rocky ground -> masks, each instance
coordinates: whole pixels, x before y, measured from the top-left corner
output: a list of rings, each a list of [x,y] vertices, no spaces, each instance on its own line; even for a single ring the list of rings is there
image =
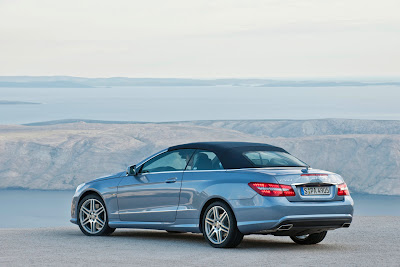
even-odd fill
[[[82,182],[101,176],[125,170],[126,166],[134,164],[154,152],[175,144],[198,141],[251,141],[268,143],[282,147],[294,155],[302,159],[313,167],[329,170],[341,174],[353,191],[374,194],[400,195],[400,121],[375,121],[330,119],[325,120],[291,121],[210,121],[159,123],[136,123],[124,124],[75,122],[71,123],[44,123],[33,126],[7,125],[0,125],[0,188],[57,189],[72,189]]]

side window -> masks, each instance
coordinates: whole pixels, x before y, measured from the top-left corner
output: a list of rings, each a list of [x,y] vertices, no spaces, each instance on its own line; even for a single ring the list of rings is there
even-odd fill
[[[179,150],[173,151],[163,153],[148,161],[142,166],[140,173],[149,173],[169,171],[177,171],[184,170],[194,151],[194,149],[183,149]]]
[[[223,169],[223,167],[220,161],[216,155],[215,153],[209,151],[203,150],[197,150],[190,161],[187,167],[186,166],[186,170],[216,170]]]

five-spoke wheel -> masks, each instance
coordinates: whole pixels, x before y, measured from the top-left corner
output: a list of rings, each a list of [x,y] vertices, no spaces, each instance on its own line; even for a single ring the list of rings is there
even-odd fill
[[[79,219],[78,223],[80,228],[84,234],[89,235],[104,235],[111,234],[115,229],[108,226],[107,218],[107,214],[103,200],[99,196],[95,195],[88,195],[81,200],[79,206],[79,214],[78,219]]]
[[[243,234],[237,229],[236,221],[233,213],[229,206],[222,202],[217,201],[210,204],[205,211],[203,215],[202,225],[203,229],[203,234],[206,240],[214,247],[222,248],[231,247],[236,247],[240,243],[243,238]]]

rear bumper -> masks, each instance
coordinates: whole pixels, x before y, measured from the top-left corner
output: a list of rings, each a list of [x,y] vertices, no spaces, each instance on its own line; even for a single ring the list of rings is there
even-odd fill
[[[304,234],[314,232],[318,232],[340,228],[346,223],[351,223],[353,215],[353,201],[350,196],[346,196],[343,201],[309,202],[291,202],[283,197],[264,197],[257,195],[250,200],[243,200],[231,201],[237,221],[238,228],[243,234],[258,233],[264,234],[287,235],[304,232]],[[284,224],[292,224],[291,229],[283,231],[277,229]]]
[[[334,217],[330,215],[328,216],[313,216],[312,218],[296,217],[291,218],[289,216],[280,222],[277,226],[272,229],[259,231],[258,234],[270,234],[280,236],[303,235],[316,233],[328,230],[332,230],[340,228],[348,228],[352,221],[352,215],[340,215]]]

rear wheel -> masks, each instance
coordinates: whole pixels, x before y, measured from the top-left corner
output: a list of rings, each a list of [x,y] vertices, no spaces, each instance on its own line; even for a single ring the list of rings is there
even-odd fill
[[[210,204],[206,209],[203,215],[202,222],[203,234],[207,242],[212,246],[218,248],[230,248],[235,247],[239,245],[243,238],[243,234],[238,230],[236,220],[232,210],[231,210],[229,206],[222,202],[218,201]]]
[[[78,210],[78,224],[82,232],[86,235],[91,236],[108,235],[114,232],[116,228],[112,228],[108,226],[108,220],[105,205],[103,201],[100,196],[93,194],[85,196],[79,203]]]
[[[327,233],[327,231],[323,231],[323,232],[313,234],[298,236],[290,236],[290,237],[295,243],[304,245],[308,245],[320,243],[325,237]]]

